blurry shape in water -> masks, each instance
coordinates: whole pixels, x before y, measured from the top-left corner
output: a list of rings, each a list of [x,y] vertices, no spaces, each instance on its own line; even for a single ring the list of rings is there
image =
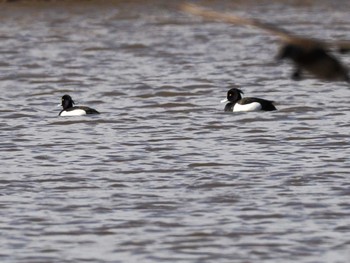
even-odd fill
[[[232,88],[228,90],[227,94],[227,98],[221,101],[221,103],[223,103],[228,102],[225,107],[224,111],[232,111],[236,112],[243,111],[272,111],[277,110],[273,104],[273,101],[263,99],[259,98],[249,97],[242,98],[243,91],[239,89],[236,88]]]
[[[62,97],[61,105],[63,108],[59,114],[59,116],[79,116],[89,114],[98,114],[100,113],[96,110],[92,108],[90,108],[86,106],[74,106],[75,103],[74,102],[70,95],[67,95],[67,94],[63,96]]]
[[[278,36],[283,43],[281,48],[277,56],[278,60],[285,59],[290,59],[294,64],[295,68],[291,76],[292,79],[297,80],[301,80],[303,76],[303,72],[306,71],[318,79],[332,81],[345,81],[350,82],[347,68],[334,56],[330,52],[330,48],[336,48],[339,52],[344,53],[350,50],[350,41],[334,41],[332,42],[307,38],[295,35],[285,30],[270,24],[262,22],[258,20],[240,17],[232,14],[224,13],[205,9],[197,5],[191,4],[185,4],[180,7],[183,11],[209,19],[216,20],[238,25],[247,25],[262,29],[274,35]]]

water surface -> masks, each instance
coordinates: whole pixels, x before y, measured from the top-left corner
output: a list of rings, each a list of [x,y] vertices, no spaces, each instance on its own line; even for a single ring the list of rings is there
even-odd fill
[[[288,63],[277,65],[273,58],[279,48],[275,38],[257,30],[202,20],[179,12],[177,4],[155,1],[121,1],[61,3],[9,3],[0,5],[0,47],[1,131],[0,262],[281,262],[348,262],[350,258],[350,196],[349,86],[344,83],[323,82],[313,79],[295,82],[288,78],[292,68]],[[213,7],[272,22],[292,31],[321,38],[350,38],[350,5],[344,1],[270,2],[202,1]],[[227,86],[232,84],[241,88],[247,95],[274,100],[279,111],[264,113],[225,113],[219,101],[226,96]],[[66,118],[58,118],[60,97],[69,93],[78,104],[90,106],[100,111],[101,115]],[[350,56],[340,56],[346,64],[350,66]]]

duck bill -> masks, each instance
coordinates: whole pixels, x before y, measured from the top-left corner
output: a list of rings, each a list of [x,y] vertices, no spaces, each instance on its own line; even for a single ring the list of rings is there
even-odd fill
[[[227,98],[222,100],[221,99],[220,103],[224,103],[229,101],[228,100]]]

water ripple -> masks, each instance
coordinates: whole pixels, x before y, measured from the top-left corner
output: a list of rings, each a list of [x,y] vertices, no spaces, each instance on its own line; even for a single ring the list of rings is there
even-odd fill
[[[179,12],[175,3],[154,0],[146,3],[138,1],[96,1],[68,3],[64,1],[13,2],[1,4],[0,13],[1,92],[1,159],[0,194],[1,262],[270,262],[347,262],[349,258],[349,206],[346,198],[349,194],[349,120],[348,99],[350,92],[346,84],[321,82],[312,79],[296,82],[289,80],[291,64],[278,65],[273,61],[277,48],[271,37],[257,30],[200,20]],[[277,23],[294,32],[317,37],[343,37],[349,26],[349,3],[336,1],[272,3],[253,5],[251,1],[221,3],[205,3],[216,8]],[[237,85],[249,96],[264,97],[274,100],[279,110],[275,112],[227,113],[220,102],[226,95],[228,85]],[[99,109],[101,115],[58,118],[60,97],[66,93],[71,94],[77,103]],[[345,55],[342,60],[347,64],[350,60]]]

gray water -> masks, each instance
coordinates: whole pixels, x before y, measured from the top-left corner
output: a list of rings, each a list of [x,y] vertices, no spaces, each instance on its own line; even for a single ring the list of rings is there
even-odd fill
[[[277,65],[274,59],[278,46],[275,38],[258,30],[202,20],[179,12],[176,4],[165,1],[103,1],[67,3],[56,2],[30,4],[16,3],[0,4],[0,63],[1,115],[0,236],[0,262],[289,262],[350,262],[350,189],[349,86],[343,82],[333,83],[309,79],[298,82],[290,81],[291,66],[287,63]],[[212,7],[272,22],[297,33],[323,38],[350,38],[350,4],[345,1],[256,2],[207,1]],[[227,86],[232,84],[241,88],[246,95],[274,100],[279,111],[260,113],[225,113],[219,101],[226,97]],[[100,111],[101,115],[58,118],[60,98],[69,93],[78,104],[90,106]],[[346,64],[350,66],[350,56],[340,56]]]

